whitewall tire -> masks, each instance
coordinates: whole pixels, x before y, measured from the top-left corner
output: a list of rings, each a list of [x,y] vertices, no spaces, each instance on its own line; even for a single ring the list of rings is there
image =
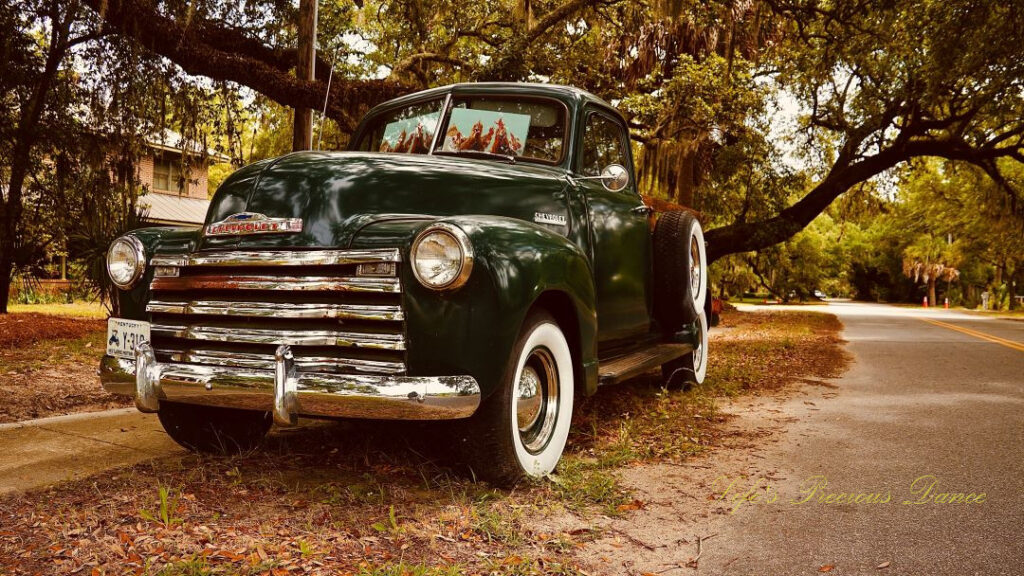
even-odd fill
[[[510,485],[525,477],[540,478],[552,473],[560,460],[568,438],[574,404],[575,381],[573,358],[569,342],[553,317],[544,310],[535,310],[528,314],[513,347],[503,376],[497,387],[485,400],[473,417],[467,421],[461,439],[462,452],[475,477],[485,479],[500,485]]]
[[[707,314],[703,311],[698,315],[695,325],[700,333],[696,335],[696,341],[694,350],[687,354],[662,366],[662,385],[671,389],[685,388],[694,384],[702,384],[706,377],[708,361],[708,332],[709,328]]]
[[[567,341],[557,325],[548,321],[534,326],[522,346],[517,363],[517,367],[511,388],[510,415],[510,430],[518,463],[527,476],[542,477],[552,472],[560,459],[565,447],[570,427],[574,397],[574,384],[571,353]]]
[[[697,339],[698,344],[694,351],[690,354],[690,359],[691,369],[693,373],[693,381],[697,384],[702,384],[706,377],[708,362],[708,347],[709,341],[708,337],[709,327],[707,315],[702,311],[698,318],[697,325],[700,332]]]
[[[662,213],[656,224],[653,237],[653,292],[654,314],[662,333],[673,334],[692,324],[703,309],[707,300],[707,257],[701,225],[692,213],[680,211]]]

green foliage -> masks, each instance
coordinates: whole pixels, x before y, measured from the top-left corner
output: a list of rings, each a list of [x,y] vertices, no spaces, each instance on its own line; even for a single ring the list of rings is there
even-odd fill
[[[169,488],[162,486],[158,488],[158,506],[156,512],[145,509],[139,510],[139,516],[148,521],[161,524],[165,528],[170,528],[182,522],[181,518],[175,516],[178,507],[179,499],[178,495],[172,496]]]
[[[229,163],[215,163],[210,166],[208,170],[208,193],[212,198],[212,196],[220,185],[230,174],[234,172],[235,167]]]
[[[395,509],[394,505],[390,505],[388,511],[387,521],[382,521],[376,522],[371,525],[374,530],[383,533],[388,533],[392,535],[397,535],[401,533],[401,529]]]
[[[322,123],[322,149],[343,149],[354,122],[376,92],[359,89],[385,78],[407,90],[471,80],[550,81],[587,88],[623,109],[634,131],[639,184],[644,192],[699,208],[716,256],[740,251],[711,272],[719,290],[731,294],[755,288],[798,297],[813,289],[872,298],[906,299],[916,294],[913,282],[902,276],[905,250],[923,237],[948,238],[944,223],[953,223],[961,273],[959,296],[969,303],[984,289],[1009,299],[1022,282],[1014,223],[1024,203],[1006,203],[1020,186],[1024,94],[1024,15],[1012,3],[968,0],[851,4],[628,1],[508,0],[478,3],[371,1],[321,4],[318,22],[319,71],[333,67],[332,98],[343,112]],[[289,152],[292,115],[278,86],[191,77],[188,64],[160,57],[112,25],[99,34],[102,16],[80,5],[44,0],[0,2],[0,56],[4,58],[0,120],[0,182],[5,181],[19,117],[37,86],[46,58],[52,13],[71,15],[70,35],[81,39],[62,57],[31,145],[31,181],[16,228],[17,242],[6,248],[22,273],[30,273],[53,254],[75,244],[99,284],[98,250],[114,233],[133,225],[122,215],[103,223],[84,221],[107,203],[133,205],[141,191],[134,170],[148,133],[170,127],[201,146],[229,155],[232,163],[210,169],[211,191],[236,165]],[[244,2],[166,0],[154,8],[160,16],[248,41],[215,47],[244,60],[289,70],[287,48],[296,45],[296,4],[277,0]],[[889,198],[898,165],[933,155],[979,166],[955,193],[914,195],[932,210],[926,231],[904,212],[911,198]],[[114,152],[111,159],[84,144],[98,134]],[[979,206],[981,225],[962,219],[963,206]],[[305,103],[323,87],[311,85],[302,94]],[[724,239],[713,228],[743,232]],[[94,246],[82,252],[71,234]],[[754,257],[741,252],[774,245]],[[185,155],[185,164],[204,160]],[[96,194],[113,198],[91,202]]]
[[[938,289],[951,299],[952,303],[975,307],[981,302],[981,292],[989,291],[997,308],[1010,307],[1009,294],[1024,283],[1024,215],[1014,211],[1013,202],[998,185],[981,170],[972,166],[948,162],[918,162],[905,172],[901,184],[898,208],[889,217],[902,238],[905,272],[920,277],[925,283],[932,277],[939,281]],[[1020,185],[1023,173],[1019,165],[1006,163],[1000,170],[1013,186]]]
[[[1012,202],[992,179],[978,168],[950,162],[932,161],[914,163],[901,172],[890,200],[877,190],[846,198],[790,240],[751,256],[726,258],[712,267],[712,282],[733,296],[755,286],[781,296],[801,294],[800,286],[822,289],[828,296],[852,296],[862,300],[920,302],[933,278],[937,304],[949,296],[952,305],[978,306],[983,291],[990,292],[995,307],[1008,308],[1013,287],[1022,285],[1024,254],[1024,218],[1013,211]],[[1010,164],[1002,168],[1008,178],[1016,180],[1019,168]],[[753,270],[761,271],[767,287],[757,277]]]
[[[0,56],[3,60],[0,82],[3,105],[0,109],[0,186],[6,190],[0,201],[0,273],[8,274],[7,265],[25,278],[44,272],[43,267],[57,254],[65,254],[85,272],[77,279],[108,302],[111,290],[102,261],[111,239],[141,224],[136,200],[143,193],[138,176],[138,160],[148,152],[147,139],[171,127],[202,149],[238,150],[240,105],[236,87],[213,85],[191,76],[124,37],[100,32],[100,18],[81,4],[41,0],[13,3],[0,0]],[[181,155],[184,174],[189,166],[206,162],[201,153]],[[23,183],[12,181],[17,171],[25,175]]]

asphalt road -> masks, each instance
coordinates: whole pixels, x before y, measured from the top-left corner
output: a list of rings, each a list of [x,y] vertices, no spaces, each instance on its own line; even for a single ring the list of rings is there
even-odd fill
[[[698,573],[778,575],[811,574],[1024,575],[1024,321],[983,318],[943,311],[854,304],[832,304],[826,310],[840,316],[855,364],[836,384],[836,395],[786,430],[787,439],[762,454],[776,469],[771,479],[742,479],[741,484],[759,485],[758,501],[743,505],[720,525],[720,532],[701,559]],[[949,503],[955,493],[974,494],[973,503]]]

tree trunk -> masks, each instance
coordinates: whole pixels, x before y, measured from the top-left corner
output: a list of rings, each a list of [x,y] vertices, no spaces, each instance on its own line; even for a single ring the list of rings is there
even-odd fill
[[[781,211],[778,215],[763,221],[751,222],[741,221],[705,232],[708,264],[728,254],[760,250],[789,239],[808,225],[837,198],[852,187],[898,164],[915,155],[900,146],[894,146],[854,162],[842,157],[847,153],[845,149],[826,177],[797,202]],[[857,150],[852,141],[847,143],[846,149]]]
[[[933,307],[937,306],[936,289],[936,279],[933,277],[928,280],[928,296],[929,306]]]
[[[0,236],[0,313],[7,313],[10,290],[15,263],[14,251],[17,244],[17,235],[23,212],[22,200],[23,190],[31,162],[32,149],[38,138],[37,129],[49,93],[68,48],[68,38],[73,14],[64,14],[64,19],[55,19],[52,24],[49,49],[44,67],[28,101],[23,105],[15,133],[10,160],[10,178],[6,201],[0,195],[0,206],[2,213]]]
[[[317,0],[300,0],[298,31],[298,60],[295,73],[300,81],[312,83],[315,79],[315,73],[317,10]],[[293,151],[308,150],[312,149],[313,116],[310,107],[295,107],[293,130]]]
[[[8,197],[3,214],[3,229],[0,233],[0,314],[7,313],[15,262],[14,253],[17,242],[17,232],[23,210],[21,198],[29,160],[27,146],[24,142],[20,141],[16,143],[11,166],[11,178],[8,193]]]
[[[0,257],[0,314],[6,314],[8,311],[8,301],[10,294],[10,289],[12,280],[13,262],[8,256],[5,250]]]

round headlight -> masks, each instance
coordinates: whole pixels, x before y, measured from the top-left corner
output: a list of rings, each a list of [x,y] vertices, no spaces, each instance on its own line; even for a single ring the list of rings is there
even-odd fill
[[[451,290],[460,287],[468,280],[473,265],[473,252],[469,239],[461,229],[450,224],[440,223],[429,227],[419,234],[412,246],[411,257],[413,272],[419,282],[426,287],[435,290]]]
[[[133,286],[143,274],[146,265],[144,248],[141,242],[133,236],[122,236],[112,243],[107,254],[107,269],[112,282],[121,289],[127,289]]]

